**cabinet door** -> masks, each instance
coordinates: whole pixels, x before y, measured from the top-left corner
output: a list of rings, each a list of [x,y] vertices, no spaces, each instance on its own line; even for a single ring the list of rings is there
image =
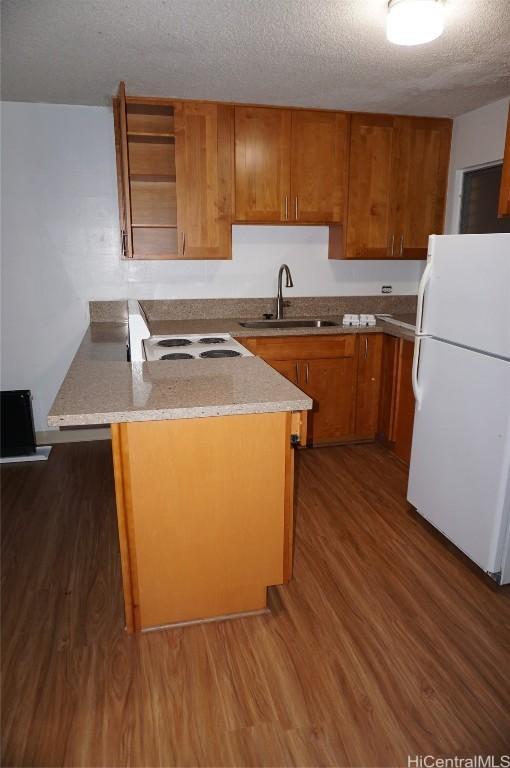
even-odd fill
[[[395,337],[384,335],[383,342],[381,372],[381,382],[379,416],[378,425],[378,435],[380,439],[386,443],[391,443],[393,439],[396,394],[400,344],[402,340]]]
[[[381,379],[381,366],[383,339],[382,334],[363,334],[358,337],[358,359],[355,432],[357,438],[374,439],[377,432],[378,425]]]
[[[498,217],[510,216],[510,105],[507,124],[505,147],[499,199],[498,212]]]
[[[443,233],[451,130],[452,121],[444,119],[416,118],[396,118],[399,130],[399,160],[395,207],[395,233],[394,254],[396,258],[416,259],[426,258],[429,235]]]
[[[412,367],[414,348],[413,342],[401,340],[399,354],[395,409],[393,435],[394,451],[405,463],[409,464],[411,452],[414,417],[415,402],[412,386]]]
[[[290,208],[290,133],[291,111],[275,108],[245,107],[235,107],[235,218],[239,221],[277,222],[289,220]]]
[[[187,259],[231,259],[232,170],[233,162],[233,106],[199,102],[181,102],[175,106],[175,120],[176,138],[175,149],[177,200],[177,216],[179,235],[179,257]]]
[[[309,424],[309,439],[315,444],[340,442],[352,436],[354,432],[354,417],[356,373],[354,356],[345,358],[315,359],[303,361],[300,366],[300,388],[313,399],[314,403],[312,414]]]
[[[297,386],[299,383],[299,362],[291,360],[273,361],[272,360],[267,363],[284,376],[284,377]]]
[[[131,203],[129,171],[126,101],[125,85],[122,81],[119,86],[118,96],[114,106],[115,131],[116,147],[119,208],[121,235],[121,253],[124,258],[133,258],[133,252],[131,210]]]
[[[396,181],[397,143],[395,120],[392,116],[356,114],[351,117],[351,127],[349,177],[349,195],[347,223],[346,252],[344,257],[365,259],[392,258],[395,254],[394,211],[392,206]]]
[[[349,117],[343,113],[297,110],[292,112],[291,149],[291,191],[289,219],[302,223],[333,223],[343,221],[347,179],[348,137]]]

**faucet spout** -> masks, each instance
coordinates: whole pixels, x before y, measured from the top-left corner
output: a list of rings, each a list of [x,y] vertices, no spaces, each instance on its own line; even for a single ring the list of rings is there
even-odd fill
[[[282,264],[279,270],[278,277],[278,286],[276,306],[276,319],[283,319],[284,315],[284,306],[282,288],[283,273],[285,272],[286,280],[286,287],[290,288],[294,287],[291,273],[287,264]]]

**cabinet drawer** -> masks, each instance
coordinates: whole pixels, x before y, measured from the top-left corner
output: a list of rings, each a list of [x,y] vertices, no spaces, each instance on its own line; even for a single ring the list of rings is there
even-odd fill
[[[260,337],[238,338],[237,340],[255,354],[266,360],[278,360],[319,359],[345,357],[354,357],[356,346],[356,337],[353,333],[344,335],[312,336],[289,336],[276,338]]]

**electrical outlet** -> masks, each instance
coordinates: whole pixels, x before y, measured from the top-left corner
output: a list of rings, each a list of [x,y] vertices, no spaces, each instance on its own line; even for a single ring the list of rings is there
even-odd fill
[[[381,292],[384,294],[391,294],[392,292],[392,286],[390,285],[383,285],[381,289]]]

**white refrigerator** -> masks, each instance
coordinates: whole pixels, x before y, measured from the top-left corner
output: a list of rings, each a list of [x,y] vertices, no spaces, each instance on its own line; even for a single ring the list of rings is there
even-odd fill
[[[413,387],[416,404],[408,492],[408,499],[421,515],[440,531],[481,568],[501,584],[510,582],[510,234],[452,235],[430,237],[427,263],[420,283],[413,367]]]

